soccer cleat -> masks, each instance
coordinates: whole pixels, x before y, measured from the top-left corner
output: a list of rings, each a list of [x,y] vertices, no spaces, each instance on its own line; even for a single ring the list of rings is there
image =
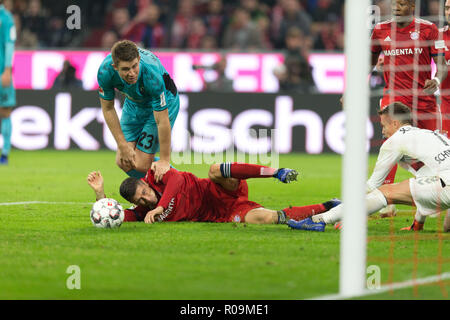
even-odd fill
[[[287,168],[279,168],[273,176],[283,183],[289,183],[293,181],[297,181],[298,172],[296,170]]]
[[[310,231],[316,231],[323,232],[325,228],[326,224],[323,222],[319,222],[317,223],[313,222],[311,218],[309,218],[299,221],[298,221],[291,219],[288,222],[288,226],[293,229],[303,230]]]
[[[8,156],[2,155],[1,154],[0,161],[0,165],[8,165]]]
[[[342,222],[336,222],[334,225],[334,229],[337,230],[342,230],[343,226]]]
[[[415,220],[411,226],[403,228],[401,228],[401,230],[406,231],[419,231],[423,230],[424,224],[425,223],[420,223]]]

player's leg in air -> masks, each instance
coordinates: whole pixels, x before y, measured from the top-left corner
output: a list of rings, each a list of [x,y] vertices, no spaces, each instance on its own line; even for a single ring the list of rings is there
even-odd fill
[[[251,178],[275,178],[284,183],[289,183],[297,180],[298,172],[293,169],[283,168],[277,169],[254,164],[240,163],[223,163],[211,165],[208,175],[212,181],[220,185],[224,189],[232,192],[237,190],[240,186],[241,180],[245,180]],[[324,212],[341,203],[337,200],[332,200],[321,204],[298,207],[290,207],[280,210],[273,210],[261,207],[254,208],[248,211],[245,216],[245,222],[255,224],[286,224],[289,219],[304,219],[313,215]],[[244,197],[248,197],[246,191]]]

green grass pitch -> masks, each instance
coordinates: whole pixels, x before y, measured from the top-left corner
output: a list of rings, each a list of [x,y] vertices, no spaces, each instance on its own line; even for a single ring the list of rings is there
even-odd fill
[[[114,152],[50,151],[28,152],[12,150],[9,166],[0,167],[0,203],[13,202],[44,201],[53,202],[48,204],[36,204],[0,205],[0,299],[270,299],[307,299],[338,292],[339,266],[339,232],[330,227],[323,233],[290,230],[286,225],[259,225],[204,223],[160,223],[152,225],[141,223],[124,223],[119,230],[96,229],[89,220],[90,203],[94,202],[93,193],[85,181],[90,170],[101,170],[105,180],[106,195],[120,201],[125,206],[129,205],[118,195],[118,185],[126,176],[116,167]],[[405,281],[450,271],[450,234],[439,233],[444,217],[428,219],[423,233],[416,235],[398,230],[412,223],[412,211],[400,206],[401,212],[396,218],[380,219],[377,214],[369,219],[368,236],[367,264],[380,266],[382,284]],[[279,209],[292,205],[304,205],[321,202],[340,195],[341,181],[341,157],[334,155],[311,155],[294,154],[280,156],[280,166],[296,168],[300,173],[299,182],[286,185],[271,179],[249,179],[250,198],[268,208]],[[450,285],[448,281],[424,286],[413,287],[364,298],[369,299],[448,299]],[[81,289],[68,290],[66,283],[70,275],[66,271],[70,265],[79,265]],[[192,172],[201,177],[206,177],[208,165],[177,165],[178,169]],[[396,181],[409,177],[408,173],[399,168]],[[369,168],[373,168],[375,158],[371,156]]]

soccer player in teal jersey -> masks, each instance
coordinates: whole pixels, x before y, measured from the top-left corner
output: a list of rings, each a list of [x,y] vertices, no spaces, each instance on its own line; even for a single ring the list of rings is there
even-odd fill
[[[3,0],[0,0],[0,70],[1,78],[0,85],[0,107],[1,129],[1,134],[3,138],[3,146],[0,158],[0,164],[4,165],[8,164],[8,158],[11,147],[11,140],[12,126],[10,117],[13,107],[16,103],[15,90],[12,81],[12,62],[14,51],[14,45],[16,38],[16,31],[12,14],[6,10],[3,4]]]
[[[141,178],[151,168],[155,173],[155,178],[159,181],[170,168],[171,131],[179,110],[179,97],[175,84],[157,57],[151,52],[137,47],[132,41],[125,40],[115,43],[109,55],[105,58],[98,71],[98,78],[100,101],[105,120],[118,146],[116,164],[130,176]],[[120,121],[114,107],[115,88],[126,96]],[[156,161],[154,154],[160,150],[160,160]]]

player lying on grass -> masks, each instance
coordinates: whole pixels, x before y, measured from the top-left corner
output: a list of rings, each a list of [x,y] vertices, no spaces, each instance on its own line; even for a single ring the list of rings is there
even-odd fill
[[[120,193],[123,198],[136,205],[135,208],[125,210],[125,221],[143,221],[147,223],[153,223],[157,221],[188,221],[211,222],[244,222],[256,224],[285,224],[289,218],[300,220],[317,213],[324,212],[341,202],[333,200],[321,204],[302,207],[290,207],[279,211],[267,209],[261,205],[248,199],[248,187],[246,179],[251,178],[267,178],[274,177],[284,183],[288,183],[297,180],[297,171],[285,168],[277,169],[258,165],[242,163],[223,163],[211,165],[208,174],[208,178],[199,178],[188,172],[181,172],[171,168],[159,183],[155,182],[154,172],[150,169],[144,178],[140,179],[130,177],[124,180],[120,187]],[[102,177],[99,171],[88,174],[88,183],[95,192],[97,200],[105,197]]]
[[[434,214],[450,208],[450,140],[437,132],[412,126],[412,117],[410,109],[404,104],[395,102],[379,112],[383,134],[387,139],[381,147],[373,173],[367,183],[368,193],[366,199],[368,215],[373,214],[389,204],[399,204],[416,206],[417,210],[413,224],[406,230],[422,230],[425,222],[426,216]],[[301,221],[289,221],[289,226],[296,229],[323,231],[325,224],[332,224],[342,219],[342,205],[338,205],[327,212],[316,215]],[[392,167],[398,164],[412,173],[416,177],[394,184],[382,184]],[[450,218],[447,214],[444,232],[450,231],[449,220]]]

